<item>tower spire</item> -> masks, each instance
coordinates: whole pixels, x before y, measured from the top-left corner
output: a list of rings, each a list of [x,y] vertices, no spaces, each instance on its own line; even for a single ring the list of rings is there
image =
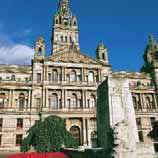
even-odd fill
[[[80,48],[79,49],[78,31],[78,27],[77,18],[76,16],[72,16],[70,9],[70,0],[60,0],[58,9],[54,17],[54,22],[52,34],[52,54],[54,54],[65,51],[70,50],[73,44],[77,50],[77,52]]]
[[[70,8],[70,0],[60,0],[58,10],[58,14],[62,15],[63,16],[69,17],[70,15],[70,11],[71,13]]]
[[[149,42],[152,43],[154,42],[154,38],[151,32],[149,35]]]

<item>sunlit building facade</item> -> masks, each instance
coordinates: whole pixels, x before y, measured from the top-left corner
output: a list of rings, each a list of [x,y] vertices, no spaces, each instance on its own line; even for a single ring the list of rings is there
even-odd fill
[[[158,49],[158,45],[151,36],[144,57],[145,61],[145,65],[142,69],[142,73],[134,72],[112,72],[111,66],[108,60],[108,51],[103,42],[100,42],[96,50],[96,58],[90,57],[80,51],[79,34],[79,30],[77,17],[72,15],[70,8],[69,0],[61,0],[57,11],[54,16],[51,44],[52,50],[50,56],[46,56],[46,47],[44,39],[40,37],[36,40],[35,47],[34,58],[31,66],[5,65],[0,65],[0,150],[18,150],[22,140],[26,135],[26,131],[41,117],[43,119],[48,116],[55,115],[62,117],[65,119],[67,129],[71,132],[79,143],[84,146],[92,146],[92,138],[96,138],[96,114],[97,86],[101,83],[110,75],[114,76],[123,73],[128,77],[134,105],[139,136],[139,141],[147,142],[146,133],[151,130],[153,123],[158,117],[157,93],[158,75],[157,66],[150,68],[151,72],[147,72],[149,64],[156,60],[155,55]]]

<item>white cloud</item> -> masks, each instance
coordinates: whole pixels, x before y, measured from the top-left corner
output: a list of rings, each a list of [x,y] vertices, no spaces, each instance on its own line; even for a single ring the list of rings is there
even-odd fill
[[[15,43],[10,36],[4,33],[3,29],[3,25],[1,23],[0,26],[0,64],[12,64],[25,65],[29,65],[31,64],[31,60],[34,54],[34,50],[28,46],[24,44]],[[24,33],[25,35],[30,32],[29,30],[25,30]]]
[[[33,50],[33,49],[25,45],[19,44],[15,44],[11,46],[7,45],[9,46],[1,46],[0,49],[0,64],[12,64],[25,65],[29,65],[31,64],[31,60],[33,56],[34,51]]]

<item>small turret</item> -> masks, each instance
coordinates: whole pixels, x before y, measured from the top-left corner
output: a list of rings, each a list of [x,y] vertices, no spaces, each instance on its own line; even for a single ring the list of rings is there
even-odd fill
[[[144,56],[144,65],[141,70],[141,71],[149,73],[153,70],[151,70],[152,68],[153,62],[155,62],[156,57],[157,59],[158,53],[158,45],[155,40],[152,34],[150,34],[149,37],[149,42],[148,42],[143,58]]]
[[[108,58],[108,54],[107,49],[104,44],[103,41],[101,41],[98,46],[97,50],[96,51],[96,58],[101,61],[107,64],[109,63]]]
[[[45,55],[45,48],[46,50],[45,42],[43,38],[43,37],[40,36],[37,40],[35,44],[35,57],[44,57]]]

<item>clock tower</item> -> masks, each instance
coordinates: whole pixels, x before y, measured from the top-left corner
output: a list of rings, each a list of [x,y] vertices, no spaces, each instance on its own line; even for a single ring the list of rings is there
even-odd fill
[[[52,35],[52,54],[55,54],[60,52],[67,51],[72,47],[75,47],[78,51],[80,48],[79,49],[78,31],[78,26],[77,17],[72,15],[70,8],[70,1],[68,0],[60,0],[59,6],[57,11],[54,17],[54,21]]]

